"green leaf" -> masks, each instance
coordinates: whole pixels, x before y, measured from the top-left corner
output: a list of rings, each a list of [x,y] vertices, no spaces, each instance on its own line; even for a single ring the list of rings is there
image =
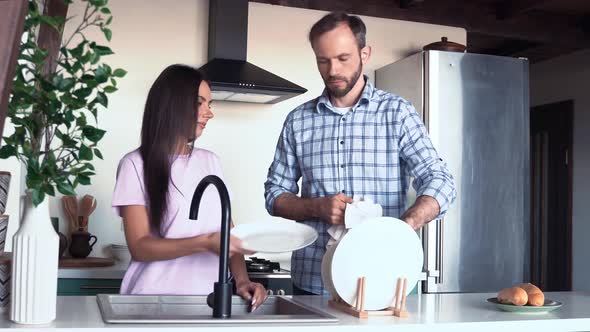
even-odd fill
[[[98,92],[94,101],[100,104],[106,108],[108,107],[108,99],[106,95],[102,92]]]
[[[124,77],[127,73],[127,71],[123,69],[117,68],[119,69],[117,69],[113,72],[113,76],[121,78]]]
[[[43,201],[45,196],[45,192],[39,188],[33,188],[32,191],[32,200],[34,205],[36,206],[40,205]]]
[[[93,158],[92,150],[83,144],[82,144],[79,151],[79,156],[80,160],[92,160]]]
[[[106,40],[110,42],[112,37],[112,31],[110,29],[106,28],[102,28],[102,31],[105,36]]]
[[[59,29],[59,20],[56,19],[56,18],[48,16],[39,16],[40,21],[52,27],[57,30]]]
[[[82,40],[75,48],[71,49],[69,49],[70,54],[74,57],[76,58],[80,58],[84,49],[84,46],[88,43],[86,40]]]
[[[101,140],[106,132],[106,131],[90,126],[86,126],[82,129],[83,133],[84,137],[85,137],[89,140],[95,143]]]
[[[73,88],[76,82],[77,81],[73,78],[65,78],[64,80],[63,78],[62,84],[57,88],[61,91],[68,91]]]
[[[99,53],[101,56],[114,54],[114,53],[110,48],[106,46],[96,45],[94,48],[97,53]]]
[[[86,98],[87,97],[92,93],[92,89],[90,88],[83,88],[75,91],[74,94],[77,98],[82,99]]]
[[[60,53],[65,57],[68,57],[68,48],[64,46],[63,45],[60,49]]]
[[[32,56],[33,62],[38,65],[41,65],[44,61],[47,55],[47,52],[42,49],[36,49]]]
[[[80,127],[83,127],[87,125],[87,122],[86,117],[82,112],[79,117],[77,117],[76,121],[76,125]]]
[[[62,182],[63,183],[57,183],[57,188],[60,193],[64,195],[76,195],[76,194],[73,188],[70,184]]]
[[[114,17],[110,16],[107,20],[105,24],[105,25],[109,25],[112,21],[112,18]]]
[[[92,52],[91,54],[90,61],[93,65],[97,64],[100,59],[100,54],[99,54],[96,52]]]
[[[106,14],[111,14],[111,12],[109,8],[104,7],[100,9],[101,13]]]
[[[43,184],[43,186],[42,186],[45,193],[51,196],[55,196],[55,191],[53,186],[49,184],[45,183],[47,184]]]
[[[74,73],[75,73],[79,71],[83,70],[83,66],[80,61],[75,61],[72,66],[71,68],[71,72]]]
[[[103,156],[99,149],[95,148],[94,150],[94,154],[97,155],[95,156],[102,160],[103,158]]]
[[[99,7],[103,7],[107,4],[107,0],[89,0],[90,3],[94,6]]]
[[[6,159],[12,156],[16,156],[17,151],[15,147],[11,145],[5,145],[0,148],[0,159]]]
[[[90,177],[80,174],[76,177],[76,181],[83,185],[89,185],[91,184]]]
[[[107,86],[104,88],[104,92],[108,93],[112,93],[117,91],[118,89],[116,87],[112,86]]]
[[[109,76],[107,68],[103,65],[97,68],[95,72],[95,80],[99,83],[103,83],[108,81],[108,76]]]
[[[28,188],[34,188],[38,187],[42,184],[43,180],[42,176],[37,172],[39,171],[30,165],[29,165],[26,176],[26,184]]]

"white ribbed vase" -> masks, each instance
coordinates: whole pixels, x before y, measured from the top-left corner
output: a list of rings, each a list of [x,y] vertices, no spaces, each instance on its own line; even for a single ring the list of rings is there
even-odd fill
[[[37,208],[33,205],[30,192],[27,192],[22,220],[19,229],[13,237],[13,249],[11,287],[11,306],[10,319],[16,323],[25,324],[44,324],[54,321],[56,315],[59,237],[50,223],[48,199],[45,199]]]

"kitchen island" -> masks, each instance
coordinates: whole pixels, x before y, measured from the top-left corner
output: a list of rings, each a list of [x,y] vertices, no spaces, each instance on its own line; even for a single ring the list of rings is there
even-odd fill
[[[37,330],[70,331],[74,329],[102,329],[112,331],[143,331],[149,328],[171,330],[182,330],[191,331],[198,327],[208,327],[217,331],[232,330],[243,332],[264,330],[273,331],[278,327],[282,330],[299,331],[303,328],[309,331],[394,331],[492,331],[585,331],[590,330],[590,293],[580,292],[545,293],[547,298],[562,302],[563,306],[555,311],[543,314],[519,314],[500,311],[484,299],[495,296],[491,293],[451,294],[428,294],[409,296],[407,302],[408,318],[374,316],[367,319],[358,319],[340,312],[328,306],[328,298],[317,296],[293,296],[294,300],[319,309],[337,317],[340,322],[333,324],[303,325],[276,325],[270,324],[212,325],[195,324],[191,325],[161,324],[105,324],[102,319],[95,296],[59,296],[57,301],[57,320],[46,326],[30,326],[15,324],[9,321],[6,311],[0,320],[0,329],[17,328],[30,331]]]

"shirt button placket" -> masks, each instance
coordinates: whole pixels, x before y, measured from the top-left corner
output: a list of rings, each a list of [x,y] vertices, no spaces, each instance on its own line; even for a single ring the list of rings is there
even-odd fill
[[[339,129],[339,146],[338,151],[339,151],[338,155],[338,159],[340,163],[339,178],[340,187],[342,193],[346,193],[345,187],[346,183],[346,177],[345,166],[346,168],[345,159],[344,142],[345,124],[347,116],[350,112],[341,117]]]

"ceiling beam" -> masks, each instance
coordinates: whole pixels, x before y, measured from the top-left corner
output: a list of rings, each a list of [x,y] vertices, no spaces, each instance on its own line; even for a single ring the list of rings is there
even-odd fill
[[[555,0],[504,0],[498,3],[496,15],[499,20],[504,20],[512,18],[523,14],[531,10],[542,6],[546,4],[551,2],[555,2]]]
[[[574,46],[570,47],[556,47],[553,45],[539,45],[541,46],[534,47],[524,50],[521,52],[515,52],[509,55],[513,57],[523,57],[528,58],[530,63],[536,63],[558,57],[567,55],[584,49],[583,47]]]
[[[406,9],[416,5],[420,3],[424,2],[424,0],[398,0],[399,2],[399,7],[403,9]]]
[[[590,47],[590,37],[571,16],[530,12],[525,15],[520,16],[518,21],[514,20],[498,20],[496,16],[496,9],[493,5],[485,6],[480,2],[474,1],[463,1],[459,2],[451,0],[426,1],[421,4],[410,9],[401,9],[396,1],[388,0],[361,0],[357,1],[327,0],[249,0],[255,2],[328,11],[343,10],[353,14],[435,24],[465,28],[467,31],[514,39],[527,40],[540,43],[552,43],[557,45]]]

